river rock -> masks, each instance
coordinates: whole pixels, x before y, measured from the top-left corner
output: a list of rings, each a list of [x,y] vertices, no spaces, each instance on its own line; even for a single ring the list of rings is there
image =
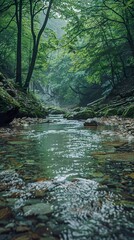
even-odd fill
[[[16,228],[16,232],[19,233],[21,233],[30,231],[29,227],[25,226],[17,226]]]
[[[4,198],[0,198],[0,206],[3,207],[7,204],[6,200]]]
[[[58,240],[58,239],[51,236],[46,236],[45,234],[43,235],[44,237],[39,240]]]
[[[35,233],[33,233],[29,232],[29,233],[17,236],[12,238],[11,240],[39,240],[40,239],[38,235]]]
[[[9,186],[8,188],[7,184],[3,183],[1,183],[0,188],[0,192],[8,190]]]
[[[11,222],[12,223],[8,223],[5,227],[5,229],[9,229],[10,232],[15,226],[15,223]]]
[[[36,190],[35,193],[35,197],[37,198],[41,198],[45,196],[46,194],[47,189],[43,189],[45,190]]]
[[[2,234],[6,233],[6,234],[10,232],[10,229],[5,229],[4,227],[0,227],[0,234]]]
[[[48,231],[49,230],[44,223],[40,223],[36,226],[36,230],[37,234],[39,234],[43,236],[44,233],[45,235]]]
[[[23,207],[24,216],[39,215],[43,215],[48,214],[53,212],[53,208],[51,204],[47,203],[39,203],[35,204],[26,206]]]
[[[84,126],[93,126],[97,127],[98,126],[98,122],[95,120],[90,120],[92,119],[89,120],[88,118],[87,120],[84,124]]]
[[[0,220],[3,220],[8,219],[12,217],[12,213],[9,207],[3,207],[5,208],[1,208],[0,211]]]

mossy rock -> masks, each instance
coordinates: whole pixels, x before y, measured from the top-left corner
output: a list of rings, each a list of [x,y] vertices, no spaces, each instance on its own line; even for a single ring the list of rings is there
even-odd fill
[[[127,110],[126,108],[124,112],[123,111],[123,116],[126,117],[134,118],[134,104],[130,105],[128,108],[127,106]]]
[[[72,113],[71,112],[67,112],[62,116],[65,118],[69,119],[72,115]]]
[[[108,109],[104,111],[104,116],[113,116],[117,115],[118,111],[116,108],[111,109],[111,108]]]
[[[18,100],[15,100],[12,96],[8,94],[6,90],[2,87],[0,87],[0,110],[1,112],[5,112],[9,110],[10,108],[19,107],[20,107],[20,104],[16,101]]]
[[[64,118],[67,118],[69,120],[73,120],[74,119],[73,116],[74,116],[72,112],[68,112],[64,114]]]
[[[83,109],[81,107],[77,107],[73,109],[73,112],[79,112]]]
[[[95,117],[95,112],[93,110],[89,109],[86,109],[84,110],[73,114],[73,119],[76,120],[80,120],[81,119],[86,120],[86,119]]]
[[[0,72],[0,81],[3,81],[5,79],[4,75]]]
[[[36,98],[36,97],[31,94],[27,94],[18,90],[17,99],[20,105],[20,107],[19,112],[17,117],[31,117],[35,118],[36,117],[45,118],[48,114],[46,110],[42,105]]]
[[[124,111],[124,109],[125,108],[121,107],[117,110],[117,115],[120,116],[122,116]]]
[[[51,109],[50,113],[53,114],[65,114],[65,111],[61,109]]]

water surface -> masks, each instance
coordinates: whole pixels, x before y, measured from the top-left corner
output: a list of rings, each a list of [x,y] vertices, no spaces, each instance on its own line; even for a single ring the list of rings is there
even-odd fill
[[[2,184],[6,182],[6,187],[1,190],[0,195],[1,199],[6,199],[6,206],[10,206],[15,216],[11,218],[10,223],[14,222],[14,229],[17,223],[20,225],[25,222],[29,227],[29,218],[30,216],[30,230],[38,234],[40,239],[49,239],[52,235],[54,239],[73,240],[88,240],[93,239],[98,240],[102,239],[111,240],[119,239],[120,240],[132,240],[134,236],[134,226],[133,222],[134,218],[134,201],[134,187],[133,183],[134,175],[134,152],[130,150],[133,148],[133,141],[129,142],[120,135],[117,130],[110,127],[92,128],[83,128],[83,122],[73,121],[68,121],[64,119],[56,118],[56,121],[52,123],[39,124],[19,127],[18,129],[8,129],[9,134],[6,133],[7,129],[1,135],[0,143],[1,173],[0,177]],[[53,210],[45,214],[37,212],[29,216],[25,213],[26,210],[25,205],[31,208],[37,206],[42,207],[41,203],[49,203]],[[19,237],[20,232],[10,231],[10,235],[2,235],[4,239],[11,239]],[[44,225],[44,231],[39,233],[37,226],[39,223]],[[126,149],[122,151],[118,147],[126,143]],[[1,219],[0,223],[3,229],[6,225],[2,223],[3,219]],[[45,229],[49,229],[48,233]],[[129,151],[126,150],[129,146]]]

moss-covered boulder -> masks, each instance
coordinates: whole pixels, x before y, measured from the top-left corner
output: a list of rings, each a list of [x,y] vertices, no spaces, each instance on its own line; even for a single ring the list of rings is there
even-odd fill
[[[12,108],[20,107],[20,105],[17,100],[16,100],[9,94],[8,93],[3,87],[0,87],[0,112],[5,112]]]
[[[95,112],[91,109],[86,109],[88,108],[82,110],[82,111],[74,113],[71,117],[73,118],[71,119],[78,120],[82,120],[80,119],[86,120],[86,119],[95,117]]]
[[[118,110],[115,108],[109,108],[104,111],[104,116],[113,116],[117,115]]]
[[[47,112],[44,106],[36,99],[34,95],[25,93],[22,91],[16,86],[15,85],[14,81],[7,79],[0,73],[0,114],[5,113],[13,109],[19,109],[18,114],[17,112],[17,117],[38,117],[45,118],[48,113]]]
[[[123,108],[122,106],[118,108],[117,113],[118,116],[122,116],[124,111],[124,106]]]
[[[123,113],[123,116],[126,117],[134,118],[134,104],[131,104],[131,105],[127,107]]]
[[[50,107],[47,109],[50,114],[58,114],[56,115],[60,114],[64,114],[67,112],[65,110],[60,108],[61,107]]]
[[[18,112],[18,117],[36,117],[45,118],[48,114],[48,113],[45,108],[33,95],[29,93],[27,94],[23,92],[18,90],[17,97],[17,101],[18,101],[20,105],[19,114]]]
[[[9,92],[10,88],[9,86],[6,82],[4,77],[1,73],[0,75],[0,127],[8,124],[17,116],[19,109],[20,106],[18,102],[13,96],[16,96],[14,89],[12,90],[11,91],[12,95],[11,96]]]

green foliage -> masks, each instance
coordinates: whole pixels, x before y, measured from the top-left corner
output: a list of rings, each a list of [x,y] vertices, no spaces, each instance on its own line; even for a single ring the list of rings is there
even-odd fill
[[[55,0],[52,5],[51,18],[56,18],[57,26],[52,28],[51,21],[49,22],[38,47],[38,54],[32,78],[32,81],[37,87],[40,86],[51,89],[51,93],[58,101],[64,105],[76,105],[91,94],[91,87],[95,83],[102,86],[104,90],[104,95],[107,95],[115,85],[128,77],[128,68],[134,65],[134,29],[133,0],[123,0],[119,1],[109,0],[110,1],[102,0],[91,1],[63,0],[65,1]],[[42,6],[42,1],[32,1],[32,3],[37,14],[33,15],[34,20],[33,25],[34,34],[31,29],[31,21],[29,1],[24,0],[23,5],[22,34],[22,47],[23,51],[22,58],[22,70],[23,83],[26,77],[31,60],[31,55],[34,44],[33,39],[34,35],[37,37],[44,18],[43,14],[40,10]],[[16,11],[13,4],[5,12],[1,6],[0,12],[2,12],[0,24],[0,29],[3,30],[0,34],[1,39],[0,48],[0,57],[1,63],[0,68],[3,69],[9,64],[13,76],[15,72],[15,66],[17,31],[15,21],[10,21]],[[65,22],[63,32],[57,36],[58,29],[61,29],[60,22],[63,18]],[[12,0],[7,4],[13,3]]]
[[[133,104],[128,107],[127,108],[123,113],[124,118],[125,117],[129,117],[134,118],[134,104]]]
[[[118,111],[116,108],[110,108],[110,107],[104,111],[104,115],[107,116],[113,116],[117,115]]]
[[[4,112],[10,109],[11,108],[15,107],[19,107],[19,103],[9,94],[7,92],[3,87],[0,87],[0,111],[3,112]]]
[[[86,119],[95,117],[95,114],[93,110],[91,109],[87,109],[83,110],[74,114],[73,117],[73,119],[78,119],[76,120],[82,119],[86,120]]]

